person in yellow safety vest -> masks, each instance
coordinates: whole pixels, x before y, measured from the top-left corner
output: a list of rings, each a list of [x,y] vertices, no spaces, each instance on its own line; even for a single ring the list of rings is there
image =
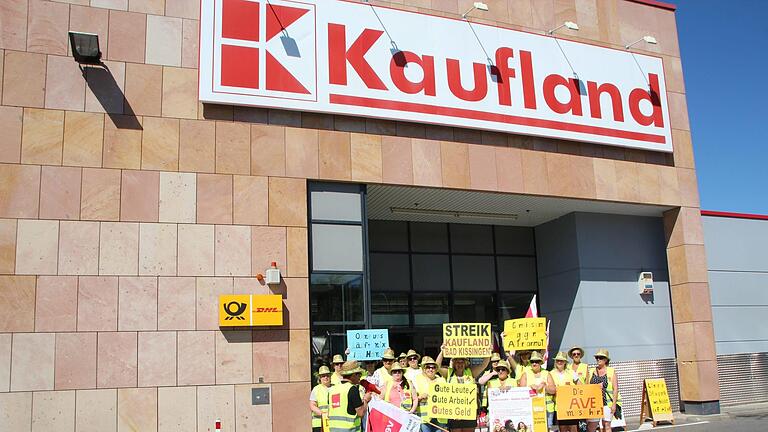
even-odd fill
[[[483,385],[482,392],[485,396],[485,389],[489,381],[498,379],[498,373],[496,369],[500,360],[501,360],[500,356],[497,352],[493,352],[490,361],[490,365],[489,367],[478,380],[478,384]],[[481,404],[481,410],[484,410],[487,414],[487,398],[483,397]]]
[[[398,362],[405,372],[405,367],[406,369],[408,365],[407,358],[407,354],[405,353],[401,353],[398,357]]]
[[[340,371],[343,364],[345,362],[343,357],[339,354],[335,354],[332,359],[332,363],[334,370],[333,374],[331,376],[331,383],[334,385],[340,384],[342,379]]]
[[[422,371],[419,365],[420,356],[415,350],[411,349],[407,353],[407,363],[408,365],[405,374],[406,379],[410,382],[415,382],[416,377],[422,373]]]
[[[518,387],[520,382],[521,377],[524,375],[525,371],[531,369],[531,363],[530,359],[533,351],[523,350],[525,351],[519,351],[518,354],[519,361],[515,361],[514,368],[515,374],[515,378],[518,382]]]
[[[503,391],[510,389],[517,386],[517,380],[511,377],[510,376],[510,364],[505,360],[500,360],[496,366],[497,378],[488,381],[484,392],[483,401],[482,405],[488,407],[488,390],[495,388],[501,389]]]
[[[454,357],[451,361],[449,368],[442,367],[443,355],[444,346],[441,346],[441,350],[435,362],[440,366],[439,373],[446,378],[446,382],[467,383],[476,384],[476,379],[489,363],[490,358],[485,358],[482,364],[470,366],[468,358]],[[453,432],[474,432],[477,426],[477,420],[449,419],[448,423],[449,429]]]
[[[329,426],[330,432],[360,432],[361,428],[361,419],[366,412],[368,403],[371,398],[371,393],[366,393],[361,396],[359,385],[363,371],[359,366],[358,361],[352,360],[343,363],[340,372],[343,378],[341,383],[330,388],[328,397],[329,401]]]
[[[382,399],[411,413],[415,413],[417,406],[413,402],[416,391],[404,376],[404,369],[399,363],[393,365],[390,371],[392,378],[385,383],[382,393]]]
[[[593,432],[598,428],[598,423],[602,420],[602,432],[611,432],[611,420],[616,415],[621,416],[620,412],[621,402],[621,397],[619,393],[617,374],[613,368],[608,366],[610,359],[609,353],[607,349],[599,349],[595,355],[597,366],[589,370],[588,384],[599,384],[602,386],[603,400],[603,415],[602,419],[588,419],[587,426],[588,432]]]
[[[422,421],[421,432],[436,432],[447,426],[447,419],[439,418],[433,418],[427,410],[427,400],[429,396],[430,383],[446,383],[445,379],[437,375],[438,364],[429,356],[426,356],[421,359],[422,374],[416,376],[414,383],[417,392],[418,406],[417,412]]]
[[[312,413],[312,432],[322,432],[322,417],[328,415],[329,406],[328,397],[328,392],[332,385],[331,382],[331,370],[326,366],[321,366],[318,371],[318,375],[320,383],[315,386],[312,390],[309,397],[310,405],[310,410]]]
[[[395,352],[391,348],[387,348],[384,352],[382,356],[382,361],[383,365],[379,368],[374,371],[372,378],[373,378],[372,382],[380,388],[378,389],[383,389],[387,381],[391,380],[390,370],[395,362]]]
[[[572,359],[572,363],[567,367],[573,376],[572,379],[574,384],[585,384],[587,379],[588,371],[588,365],[582,362],[584,354],[584,350],[578,346],[573,346],[568,352],[568,356]]]
[[[565,352],[558,352],[555,358],[555,366],[550,372],[548,379],[546,390],[547,392],[546,405],[548,420],[550,417],[554,418],[554,413],[556,412],[555,397],[558,388],[567,385],[573,385],[572,375],[567,368],[567,358]],[[557,420],[559,432],[577,432],[578,424],[578,420]]]
[[[519,386],[530,388],[531,397],[546,397],[546,387],[548,382],[549,372],[542,368],[543,364],[543,359],[537,351],[532,351],[530,358],[530,369],[525,369],[519,381]],[[548,411],[547,420],[547,428],[551,430],[553,416],[550,416]]]

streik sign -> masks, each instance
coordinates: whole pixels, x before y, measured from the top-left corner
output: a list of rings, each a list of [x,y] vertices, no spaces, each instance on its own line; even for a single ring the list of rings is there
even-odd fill
[[[281,0],[202,0],[200,46],[200,100],[206,102],[365,116],[534,135],[669,152],[672,148],[663,64],[660,58],[481,24],[354,2],[334,0],[311,0],[300,2]]]

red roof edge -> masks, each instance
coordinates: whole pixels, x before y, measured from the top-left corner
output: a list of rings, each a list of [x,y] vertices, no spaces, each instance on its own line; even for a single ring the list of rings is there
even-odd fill
[[[675,4],[660,1],[656,0],[626,0],[635,3],[643,4],[655,7],[672,11],[675,11],[677,7]]]
[[[760,220],[768,220],[768,215],[764,215],[743,213],[725,212],[719,211],[715,211],[701,210],[700,212],[702,216],[709,216],[731,218],[747,219]]]

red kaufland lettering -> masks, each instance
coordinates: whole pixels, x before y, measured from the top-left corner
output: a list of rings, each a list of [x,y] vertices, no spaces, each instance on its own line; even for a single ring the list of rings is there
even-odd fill
[[[495,65],[472,62],[472,85],[466,89],[462,83],[462,60],[452,58],[438,59],[428,53],[421,54],[410,51],[394,51],[388,71],[378,71],[364,58],[385,32],[373,29],[365,29],[349,44],[344,24],[328,23],[328,62],[330,84],[348,85],[347,64],[355,72],[369,89],[433,96],[446,96],[437,92],[438,71],[444,71],[444,80],[452,96],[462,101],[477,102],[486,99],[490,88],[496,88],[496,99],[499,106],[514,106],[519,103],[527,110],[539,110],[536,98],[536,87],[540,86],[547,107],[554,113],[579,117],[586,116],[596,119],[605,118],[600,103],[603,97],[609,98],[612,109],[610,115],[614,121],[625,122],[623,98],[627,97],[631,117],[638,125],[662,128],[664,124],[659,95],[659,79],[657,74],[649,73],[647,77],[650,89],[634,88],[626,95],[613,83],[583,82],[574,77],[568,77],[557,74],[549,74],[538,84],[534,75],[534,56],[530,51],[518,50],[520,75],[514,66],[516,50],[510,47],[499,47],[495,53]],[[423,77],[418,81],[410,81],[405,74],[406,66],[419,67]],[[521,86],[523,101],[512,101],[512,85]],[[382,73],[387,73],[397,89],[388,89],[382,79]],[[643,101],[650,103],[652,110],[651,114],[646,114],[640,109]],[[446,67],[440,69],[435,66],[437,61],[442,61]],[[495,86],[489,88],[489,80],[495,82]],[[590,110],[583,109],[586,102]]]

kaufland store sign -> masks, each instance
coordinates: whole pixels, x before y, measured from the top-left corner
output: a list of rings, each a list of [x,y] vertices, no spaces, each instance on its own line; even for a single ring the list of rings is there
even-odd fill
[[[202,0],[200,48],[200,100],[207,102],[375,117],[550,137],[671,152],[672,148],[663,66],[660,58],[481,24],[354,2],[332,0],[289,1],[285,0]]]

